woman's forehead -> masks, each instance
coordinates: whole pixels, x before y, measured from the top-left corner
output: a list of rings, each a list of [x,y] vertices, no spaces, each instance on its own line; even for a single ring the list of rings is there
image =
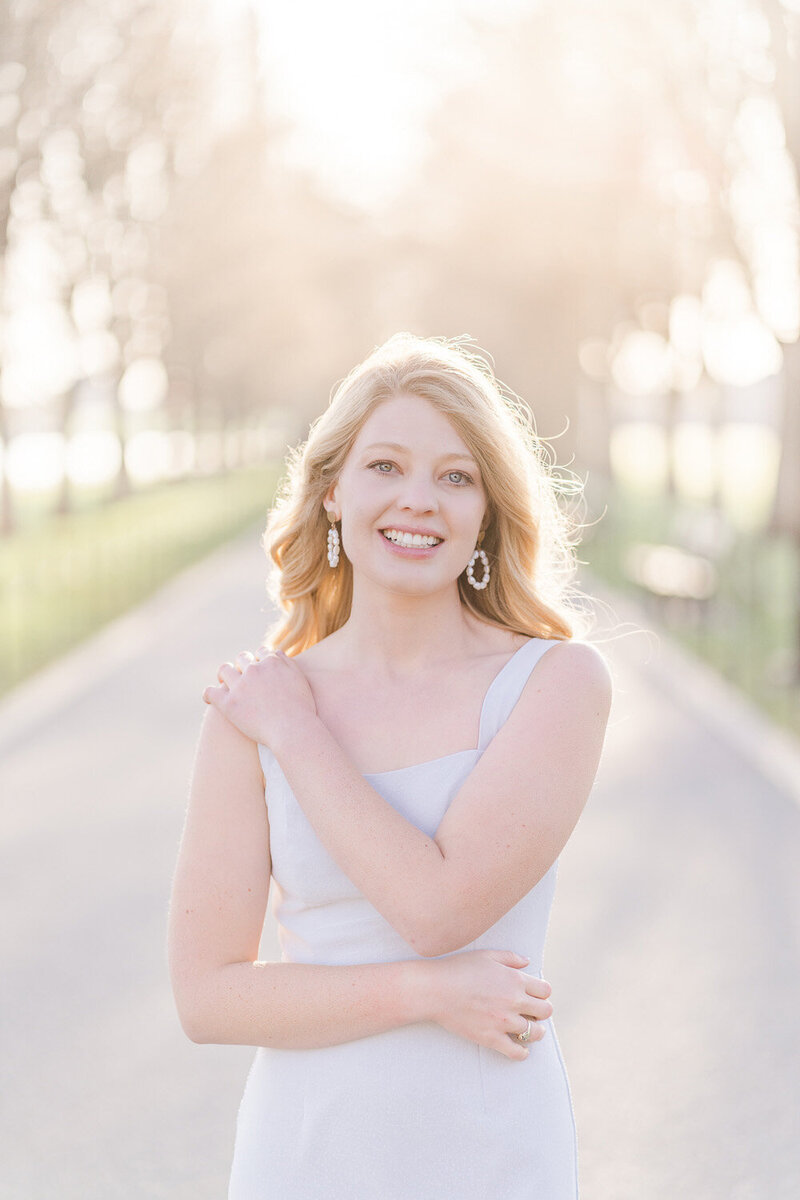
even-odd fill
[[[415,396],[399,396],[383,402],[376,407],[361,427],[353,445],[358,450],[386,448],[406,452],[435,450],[439,453],[460,453],[474,460],[467,445],[448,416],[442,413],[428,400]]]

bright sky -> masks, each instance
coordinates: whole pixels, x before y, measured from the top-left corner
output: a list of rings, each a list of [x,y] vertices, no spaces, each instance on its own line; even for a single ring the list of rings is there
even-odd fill
[[[472,13],[497,23],[516,13],[536,7],[536,0],[287,0],[212,0],[218,16],[250,2],[261,22],[261,58],[272,111],[290,117],[298,126],[297,134],[286,143],[287,158],[311,166],[332,191],[360,207],[370,208],[386,200],[425,151],[422,122],[436,100],[475,66],[477,56],[474,38],[465,21]]]

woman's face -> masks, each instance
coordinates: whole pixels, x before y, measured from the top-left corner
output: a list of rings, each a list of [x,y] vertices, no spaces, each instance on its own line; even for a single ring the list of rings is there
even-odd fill
[[[410,594],[433,591],[452,584],[464,570],[473,553],[486,510],[486,495],[477,464],[453,424],[428,401],[418,396],[401,394],[379,404],[363,425],[347,457],[338,482],[326,498],[326,508],[341,517],[342,546],[355,571],[384,586]],[[415,538],[413,545],[404,544],[403,533],[433,535],[438,541],[431,546],[428,538]]]

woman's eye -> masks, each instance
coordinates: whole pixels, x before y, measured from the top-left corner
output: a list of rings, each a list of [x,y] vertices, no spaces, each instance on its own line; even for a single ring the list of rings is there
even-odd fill
[[[383,460],[370,464],[368,469],[377,469],[377,473],[386,474],[390,473],[395,464],[389,461]],[[447,473],[447,477],[458,476],[459,478],[456,482],[456,486],[465,486],[471,484],[473,481],[469,475],[462,471],[452,471]],[[389,469],[385,471],[380,469],[384,467]]]

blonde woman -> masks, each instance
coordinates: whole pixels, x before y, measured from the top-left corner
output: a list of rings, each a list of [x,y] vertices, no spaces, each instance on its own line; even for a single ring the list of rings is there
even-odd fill
[[[289,462],[287,476],[264,535],[280,617],[256,652],[244,651],[219,669],[218,686],[209,686],[173,889],[169,941],[170,967],[180,1021],[192,1041],[258,1046],[238,1113],[228,1200],[574,1200],[577,1194],[576,1128],[541,962],[558,858],[587,800],[598,767],[610,703],[610,673],[598,650],[574,637],[578,619],[569,586],[574,550],[557,493],[568,487],[549,465],[524,406],[502,390],[487,362],[461,340],[396,335],[350,372]],[[282,951],[281,962],[256,961],[271,880]]]

